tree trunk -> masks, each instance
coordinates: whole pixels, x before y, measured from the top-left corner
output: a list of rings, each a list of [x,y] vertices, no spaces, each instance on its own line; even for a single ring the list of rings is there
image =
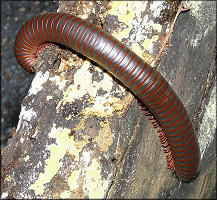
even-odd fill
[[[95,63],[69,49],[57,45],[44,48],[39,66],[29,91],[22,104],[18,127],[2,153],[2,198],[133,198],[216,198],[216,174],[215,133],[216,129],[215,108],[216,97],[215,88],[215,62],[216,34],[215,9],[216,2],[207,1],[197,2],[189,2],[190,10],[180,14],[177,21],[167,49],[158,61],[157,69],[171,85],[186,107],[198,134],[202,157],[200,174],[191,183],[182,183],[167,167],[165,156],[162,150],[158,135],[139,105],[134,100],[124,117],[123,116],[128,105],[134,98],[131,92]],[[109,2],[100,1],[96,2],[82,1],[62,1],[58,11],[72,14],[89,21],[110,33],[128,46],[150,64],[154,61],[161,47],[161,38],[165,37],[177,11],[178,5],[174,3],[162,2],[119,1]]]

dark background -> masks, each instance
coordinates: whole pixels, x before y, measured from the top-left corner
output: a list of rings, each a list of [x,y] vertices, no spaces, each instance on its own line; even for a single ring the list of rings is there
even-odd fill
[[[50,12],[54,12],[58,10],[59,4],[58,2],[50,1],[1,1],[1,147],[6,146],[8,138],[11,138],[10,134],[13,128],[17,127],[18,120],[21,107],[21,103],[23,99],[26,95],[29,88],[34,75],[27,72],[20,67],[16,60],[14,53],[14,43],[16,35],[19,30],[24,23],[28,20],[37,15],[41,13]]]

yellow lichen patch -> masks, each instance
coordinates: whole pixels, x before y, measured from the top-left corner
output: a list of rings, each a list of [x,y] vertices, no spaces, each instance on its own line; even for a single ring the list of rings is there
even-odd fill
[[[61,199],[69,199],[70,197],[70,193],[72,192],[68,191],[65,191],[61,193],[60,196]]]
[[[103,74],[103,79],[99,82],[93,80],[92,74],[89,69],[90,65],[88,60],[84,62],[83,66],[79,69],[77,71],[74,75],[74,84],[69,86],[64,93],[64,97],[59,103],[57,107],[58,110],[67,103],[71,103],[76,99],[82,98],[84,95],[88,94],[89,98],[88,100],[91,105],[83,110],[78,114],[84,115],[80,122],[74,130],[81,130],[85,129],[85,122],[88,117],[92,115],[96,115],[98,117],[106,117],[106,124],[102,124],[102,132],[104,133],[99,133],[99,137],[96,139],[97,143],[102,151],[107,151],[110,145],[112,144],[113,140],[109,124],[107,117],[112,115],[114,111],[119,112],[123,111],[125,105],[124,101],[118,98],[109,96],[113,86],[112,78],[106,73]],[[104,96],[97,96],[97,92],[101,89],[107,92]],[[126,90],[122,86],[118,86],[120,87],[116,91],[116,93],[122,93]],[[67,120],[72,119],[68,115]],[[97,68],[95,69],[100,71],[102,70]],[[99,141],[103,139],[103,143]]]
[[[98,136],[94,138],[94,140],[97,144],[101,151],[107,152],[108,151],[110,146],[112,145],[113,141],[113,135],[112,135],[108,119],[107,118],[104,122],[100,122],[100,124],[102,128],[99,130],[98,135]]]
[[[118,39],[120,40],[124,38],[129,38],[129,32],[131,31],[132,27],[132,23],[134,19],[136,16],[140,18],[142,17],[141,15],[142,11],[144,11],[147,5],[147,1],[112,1],[111,4],[111,8],[108,12],[108,14],[118,16],[118,20],[128,26],[127,27],[127,28],[119,32],[113,32],[112,35]]]
[[[73,171],[71,175],[68,179],[68,183],[70,187],[71,192],[72,191],[76,190],[79,186],[78,182],[75,180],[78,180],[81,173],[81,169],[78,170],[74,171]]]
[[[81,115],[82,113],[84,116],[84,120],[88,118],[89,116],[94,115],[99,118],[100,117],[105,117],[112,116],[114,112],[117,112],[120,116],[125,108],[126,104],[130,102],[130,97],[131,97],[130,95],[121,100],[119,98],[113,97],[97,97],[97,98],[93,100],[92,105],[88,107],[81,111]],[[79,123],[82,123],[77,126],[77,129],[83,129],[85,128],[83,124],[82,122]]]
[[[86,19],[89,17],[89,13],[93,13],[94,11],[93,12],[94,7],[92,6],[94,6],[94,2],[90,1],[86,1],[83,3],[84,2],[80,3],[83,5],[79,7],[80,12],[78,12],[77,11],[76,16],[81,18]]]
[[[146,61],[144,62],[146,62],[151,65],[151,64],[154,60],[154,58],[149,54],[141,50],[141,49],[138,43],[133,43],[132,46],[133,51],[138,53],[136,54],[138,55]]]
[[[49,183],[58,171],[62,165],[62,160],[67,151],[70,155],[73,155],[75,160],[78,160],[79,156],[79,153],[84,146],[88,143],[88,138],[87,140],[77,141],[75,143],[74,137],[75,136],[71,137],[68,136],[71,131],[70,129],[59,127],[57,129],[55,123],[52,128],[50,133],[50,137],[55,138],[56,138],[56,143],[52,144],[47,147],[49,149],[50,153],[50,157],[46,160],[45,159],[46,167],[45,165],[44,173],[39,174],[39,176],[35,183],[30,186],[29,189],[33,189],[37,195],[42,195],[44,191],[44,185],[45,183]]]
[[[143,52],[142,55],[145,61],[150,65],[152,65],[152,63],[154,60],[154,58],[149,54],[145,52]]]
[[[59,76],[55,75],[55,76],[50,78],[50,80],[54,83],[58,85],[58,88],[61,92],[62,88],[63,90],[68,80],[65,80]]]
[[[132,14],[131,10],[134,10],[130,7],[133,6],[134,8],[133,2],[121,1],[112,1],[111,4],[111,8],[108,12],[108,14],[114,15],[118,16],[118,19],[126,24],[130,24],[131,22],[131,18],[136,16],[134,12]]]
[[[74,101],[76,99],[78,99],[82,97],[87,94],[91,95],[90,96],[90,98],[95,98],[97,94],[97,91],[101,88],[106,91],[109,92],[111,91],[113,85],[111,77],[107,74],[105,73],[103,74],[104,78],[100,82],[94,81],[92,79],[92,74],[89,69],[90,65],[90,63],[89,61],[85,61],[82,67],[79,69],[77,71],[74,75],[74,84],[69,86],[67,89],[64,93],[64,97],[63,98],[59,103],[57,107],[57,110],[62,104],[63,106],[67,103],[70,103]]]
[[[136,52],[137,55],[141,57],[142,57],[142,54],[143,52],[140,47],[138,43],[133,43],[132,45],[132,49],[135,53]]]
[[[108,180],[104,180],[101,175],[101,167],[97,160],[95,159],[93,159],[91,165],[87,168],[86,173],[86,179],[84,187],[84,191],[88,190],[88,198],[92,199],[92,198],[96,199],[100,199],[105,197],[105,188],[108,188],[109,181]]]
[[[154,29],[160,33],[162,29],[162,25],[158,24],[153,24],[153,29]]]
[[[94,99],[93,105],[90,106],[86,108],[81,112],[82,114],[87,116],[88,115],[96,115],[98,117],[103,117],[110,116],[112,115],[114,111],[121,110],[123,109],[123,103],[119,98],[113,97],[96,97],[98,98]]]
[[[119,113],[117,114],[122,115],[123,112],[127,103],[128,103],[132,100],[130,100],[131,95],[129,95],[124,98],[125,99],[120,100],[120,99],[115,97],[111,97],[107,98],[107,101],[103,103],[105,110],[106,108],[106,112],[107,116],[109,116],[113,115],[114,112]]]
[[[148,38],[145,39],[142,45],[147,51],[152,52],[153,50],[154,41],[155,42],[158,40],[159,36],[155,35],[150,39]]]
[[[106,119],[105,121],[100,123],[101,127],[98,133],[98,135],[94,140],[97,144],[99,148],[103,151],[107,152],[109,148],[109,147],[113,142],[113,137],[111,131],[109,122],[107,117],[109,114],[112,114],[112,112],[110,113],[108,111],[108,114],[102,104],[98,105],[96,104],[95,103],[93,107],[89,107],[87,108],[82,112],[84,115],[83,119],[81,121],[75,129],[76,130],[80,130],[85,128],[85,126],[84,125],[87,118],[92,115],[96,115],[98,117],[106,117]],[[113,109],[112,107],[109,108]],[[87,114],[84,114],[85,113]]]
[[[94,100],[93,105],[90,106],[84,109],[81,113],[84,116],[80,122],[75,129],[76,130],[84,130],[85,128],[85,122],[88,117],[94,115],[99,118],[102,117],[106,117],[105,121],[100,123],[101,127],[98,133],[98,135],[94,140],[97,144],[101,151],[107,152],[110,146],[113,142],[113,136],[111,132],[110,122],[108,120],[108,116],[112,116],[115,110],[120,115],[122,114],[124,110],[126,105],[131,101],[132,96],[128,95],[122,100],[119,99],[115,97],[106,97],[108,98],[102,97],[98,97]]]
[[[127,28],[119,32],[115,32],[111,34],[120,40],[124,38],[129,38],[129,33],[131,30],[133,25],[133,21],[136,16],[140,22],[145,16],[141,16],[147,5],[147,2],[139,1],[133,2],[135,1],[114,1],[112,2],[111,3],[111,8],[108,12],[108,14],[118,16],[118,20],[128,26],[127,27]],[[142,45],[149,53],[153,52],[153,47],[155,42],[159,39],[159,35],[154,35],[150,40],[146,37]],[[138,43],[133,43],[132,45],[132,49],[138,56],[142,57],[143,52]],[[161,32],[162,28],[163,27],[159,24],[155,24],[151,21],[146,23],[151,27],[158,32]],[[138,23],[140,23],[139,22],[135,22]]]
[[[58,71],[62,73],[63,72],[64,73],[67,69],[68,63],[72,63],[74,61],[70,59],[73,59],[71,58],[67,59],[67,60],[62,58],[61,61],[60,65],[58,69]]]
[[[57,84],[59,90],[63,90],[65,86],[68,81],[68,80],[65,79],[68,67],[69,68],[70,66],[70,69],[73,65],[77,65],[76,64],[73,60],[73,58],[68,58],[70,59],[65,60],[67,59],[61,59],[61,62],[59,67],[58,70],[61,73],[57,76],[51,77],[50,79],[52,82]],[[80,61],[75,61],[80,64],[81,64],[82,60]]]
[[[13,179],[10,175],[6,177],[5,180],[6,181],[12,181]]]
[[[77,71],[74,76],[74,84],[69,86],[65,92],[64,91],[64,96],[62,100],[63,101],[60,101],[57,107],[57,109],[62,105],[64,105],[68,102],[73,102],[74,100],[79,98],[86,94],[87,94],[88,90],[91,86],[92,80],[92,74],[88,71],[89,65],[89,63],[88,62],[84,62],[84,65],[79,69]]]
[[[86,115],[96,115],[99,117],[110,115],[115,111],[113,110],[121,110],[123,107],[123,103],[121,103],[120,98],[110,97],[110,91],[112,90],[113,84],[111,76],[110,76],[106,73],[103,74],[103,78],[100,82],[94,81],[92,79],[92,73],[90,73],[89,69],[90,65],[89,61],[85,61],[83,66],[75,73],[74,78],[74,84],[69,86],[64,93],[64,96],[62,100],[58,103],[57,108],[58,110],[63,104],[63,107],[66,103],[70,103],[77,99],[82,98],[84,95],[88,94],[89,96],[89,100],[88,98],[89,103],[94,104],[89,107],[83,110],[80,114]],[[97,91],[102,88],[104,91],[108,92],[103,96],[97,96]],[[125,90],[121,85],[116,92],[122,94]],[[77,128],[78,129],[84,129],[84,128],[83,124],[79,124]],[[100,69],[96,68],[97,70],[101,71]],[[66,118],[70,120],[71,117]]]
[[[129,27],[120,32],[113,32],[112,35],[118,39],[120,40],[123,38],[127,38],[129,37],[129,33],[131,29],[132,25],[132,20],[134,19],[135,15],[134,9],[131,9],[131,6],[133,6],[133,2],[128,1],[112,1],[111,6],[111,8],[108,13],[109,14],[118,16],[119,21],[124,23],[124,24],[128,26]]]

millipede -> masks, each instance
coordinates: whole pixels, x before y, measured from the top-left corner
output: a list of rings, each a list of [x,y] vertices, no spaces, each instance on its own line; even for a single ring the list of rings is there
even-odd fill
[[[135,53],[114,37],[90,23],[70,14],[52,12],[39,15],[26,22],[19,31],[16,37],[14,49],[18,63],[26,70],[30,72],[35,72],[37,68],[35,62],[37,58],[36,54],[43,44],[47,42],[59,43],[68,47],[80,53],[96,62],[124,84],[139,100],[139,104],[146,106],[142,108],[152,121],[154,128],[158,128],[158,132],[163,149],[166,154],[166,158],[169,169],[173,171],[183,181],[188,182],[194,179],[197,175],[199,171],[200,161],[200,151],[197,136],[191,121],[185,107],[179,98],[169,84],[157,70],[149,65]]]

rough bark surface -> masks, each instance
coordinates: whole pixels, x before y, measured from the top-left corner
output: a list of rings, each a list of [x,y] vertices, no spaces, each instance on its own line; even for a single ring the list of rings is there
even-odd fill
[[[166,52],[158,63],[158,69],[174,89],[187,108],[198,134],[202,156],[200,173],[196,179],[189,183],[182,183],[167,168],[166,160],[159,141],[157,133],[137,103],[134,101],[123,119],[122,114],[134,96],[116,80],[94,63],[68,49],[61,46],[53,46],[45,48],[41,56],[38,69],[27,96],[23,100],[19,123],[12,138],[2,152],[2,198],[131,198],[173,198],[177,199],[196,198],[216,198],[216,139],[215,133],[216,129],[215,110],[216,94],[215,83],[216,17],[215,2],[204,1],[200,2],[190,2],[191,10],[180,14]],[[160,42],[176,13],[177,5],[169,5],[165,2],[129,2],[117,1],[111,2],[65,1],[60,4],[59,11],[71,13],[89,21],[109,32],[130,47],[151,64],[156,56],[160,48]]]

